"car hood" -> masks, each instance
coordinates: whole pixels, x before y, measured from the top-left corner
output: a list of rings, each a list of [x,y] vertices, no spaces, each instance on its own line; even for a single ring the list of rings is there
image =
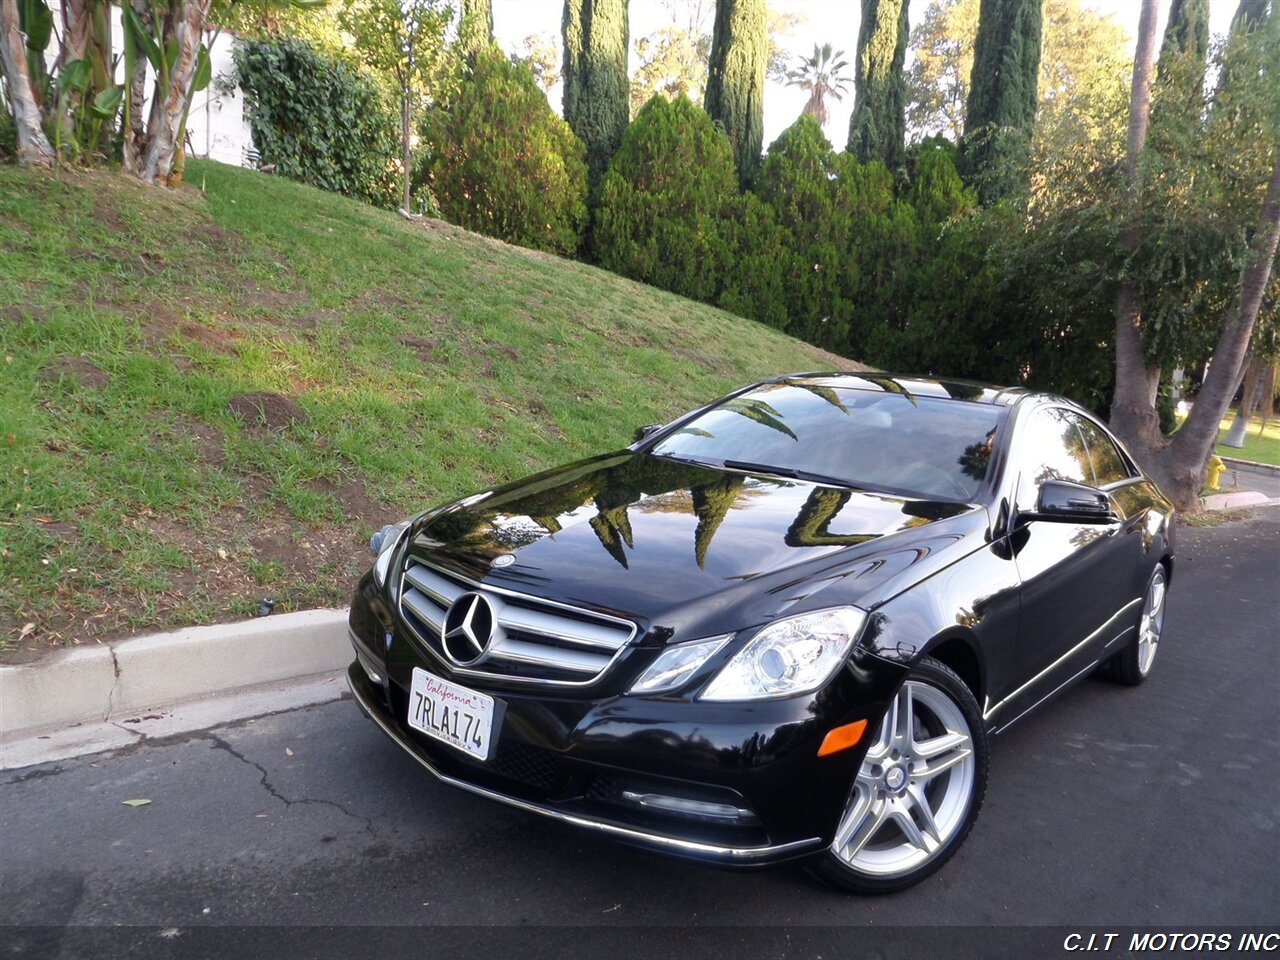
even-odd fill
[[[956,557],[961,543],[987,530],[986,513],[980,507],[837,487],[765,475],[724,470],[626,451],[574,463],[464,500],[419,524],[410,543],[410,553],[478,582],[635,619],[664,637],[682,639],[717,629],[736,629],[772,618],[819,590],[838,585],[829,603],[871,603],[869,595],[911,569],[913,579]],[[510,554],[506,567],[492,561]]]

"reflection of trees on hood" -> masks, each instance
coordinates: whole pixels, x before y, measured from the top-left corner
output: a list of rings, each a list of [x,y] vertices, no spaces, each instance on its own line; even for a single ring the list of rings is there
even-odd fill
[[[827,488],[814,488],[785,534],[785,543],[790,547],[857,544],[872,539],[876,535],[836,535],[829,532],[830,525],[852,496],[852,491]]]
[[[634,542],[629,518],[627,512],[628,504],[621,504],[608,509],[600,509],[598,514],[590,519],[589,524],[608,553],[626,569],[628,564],[623,544],[628,548],[634,549]]]
[[[442,515],[430,523],[426,536],[459,552],[487,552],[518,549],[541,538],[531,533],[533,524],[549,535],[562,531],[561,517],[592,503],[598,513],[587,522],[610,557],[627,567],[625,548],[635,548],[628,508],[643,498],[714,485],[722,480],[722,473],[670,460],[643,456],[627,456],[621,459],[578,466],[536,477],[522,492],[498,495],[475,506]],[[527,523],[514,522],[519,518],[527,518]]]
[[[708,550],[714,535],[741,493],[745,477],[735,475],[726,477],[713,484],[696,486],[692,490],[692,502],[698,522],[695,532],[695,557],[699,567],[704,567]]]

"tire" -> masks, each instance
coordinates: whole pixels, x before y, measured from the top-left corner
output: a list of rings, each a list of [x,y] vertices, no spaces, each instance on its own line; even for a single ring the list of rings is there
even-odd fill
[[[917,664],[887,709],[857,777],[831,846],[812,869],[821,879],[843,890],[860,893],[886,893],[912,886],[939,869],[962,844],[977,817],[985,792],[988,774],[988,744],[978,703],[965,683],[944,664],[926,657]]]
[[[1149,578],[1138,623],[1137,632],[1131,641],[1102,665],[1101,674],[1107,679],[1124,685],[1135,686],[1144,682],[1151,672],[1160,641],[1165,617],[1167,590],[1167,571],[1162,563],[1157,565]]]

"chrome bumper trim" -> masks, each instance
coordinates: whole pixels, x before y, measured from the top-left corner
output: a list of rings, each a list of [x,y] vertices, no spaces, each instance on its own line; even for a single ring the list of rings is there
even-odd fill
[[[383,710],[371,702],[348,673],[348,686],[361,709],[397,744],[430,773],[443,783],[519,809],[678,855],[733,864],[748,864],[786,859],[822,848],[823,841],[818,837],[779,845],[750,847],[726,847],[657,834],[565,813],[548,807],[502,794],[443,774],[417,752],[405,736],[382,716]]]

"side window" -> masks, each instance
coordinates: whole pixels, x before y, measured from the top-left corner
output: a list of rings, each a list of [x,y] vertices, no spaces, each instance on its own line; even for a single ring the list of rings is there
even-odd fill
[[[1055,479],[1093,484],[1093,473],[1082,435],[1077,428],[1077,417],[1063,408],[1049,407],[1037,409],[1020,425],[1015,467],[1020,473],[1016,498],[1018,507],[1029,509],[1036,503],[1039,485],[1046,480]]]
[[[1078,423],[1083,436],[1092,466],[1096,485],[1104,486],[1131,478],[1131,474],[1120,451],[1110,437],[1095,424],[1085,418],[1079,418]]]

